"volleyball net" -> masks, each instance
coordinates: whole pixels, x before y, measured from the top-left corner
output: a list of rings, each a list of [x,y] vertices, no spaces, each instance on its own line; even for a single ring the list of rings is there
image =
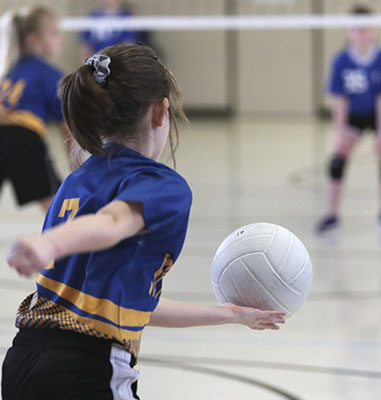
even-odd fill
[[[311,113],[327,108],[328,102],[325,90],[332,55],[344,46],[346,40],[345,28],[358,26],[381,27],[381,2],[361,1],[362,5],[368,5],[375,13],[368,16],[350,16],[350,9],[359,3],[351,0],[129,0],[128,5],[134,15],[124,18],[88,18],[90,12],[98,2],[91,0],[69,0],[53,4],[47,0],[6,0],[0,7],[1,14],[8,9],[17,9],[24,5],[47,4],[63,16],[61,24],[63,30],[68,33],[64,56],[59,60],[64,70],[71,70],[77,66],[79,59],[79,33],[83,31],[98,31],[100,35],[106,35],[109,30],[131,30],[151,32],[157,50],[179,80],[185,99],[185,105],[189,108],[216,111]]]
[[[164,31],[173,30],[191,31],[196,30],[248,30],[271,29],[334,29],[352,26],[381,26],[381,14],[377,15],[377,11],[381,13],[381,4],[377,5],[375,1],[330,0],[159,0],[131,0],[126,3],[137,16],[118,20],[106,19],[98,21],[80,16],[82,9],[79,5],[71,8],[78,16],[63,19],[63,29],[70,31],[89,29],[95,26],[110,25],[115,29],[148,30]],[[349,15],[351,8],[359,4],[371,7],[375,14],[370,16],[355,16]],[[74,5],[74,0],[66,2]]]
[[[237,30],[244,30],[289,29],[293,30],[308,29],[340,29],[350,27],[381,27],[381,15],[361,16],[356,16],[344,14],[338,15],[277,15],[255,16],[234,15],[220,16],[154,16],[138,17],[134,16],[121,18],[97,18],[67,17],[63,19],[62,24],[63,31],[73,31],[90,30],[99,28],[110,27],[115,30],[126,30],[180,31]]]

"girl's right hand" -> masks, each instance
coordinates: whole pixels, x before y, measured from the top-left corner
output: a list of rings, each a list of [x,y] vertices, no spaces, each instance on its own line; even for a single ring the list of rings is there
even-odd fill
[[[231,303],[223,304],[223,307],[228,307],[232,311],[234,320],[233,322],[240,324],[245,325],[252,329],[261,330],[267,329],[278,330],[279,328],[278,324],[285,324],[285,313],[278,311],[264,311],[254,308],[246,307],[235,305]]]
[[[42,236],[29,236],[27,237],[20,237],[13,242],[10,247],[6,258],[9,265],[17,270],[18,274],[22,276],[31,277],[44,268],[54,259],[54,249],[52,244]]]

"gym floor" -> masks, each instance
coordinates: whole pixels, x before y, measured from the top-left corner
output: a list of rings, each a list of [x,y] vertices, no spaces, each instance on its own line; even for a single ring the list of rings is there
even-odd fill
[[[277,118],[259,117],[228,120],[194,120],[189,127],[182,127],[177,160],[178,170],[188,181],[193,190],[194,200],[189,229],[183,253],[164,281],[164,296],[189,302],[216,304],[210,281],[210,266],[216,249],[225,236],[238,227],[252,222],[272,222],[290,229],[304,242],[310,253],[314,269],[314,277],[311,294],[304,305],[277,331],[252,331],[242,326],[224,326],[183,329],[145,328],[138,367],[141,373],[139,391],[141,399],[192,400],[253,399],[266,400],[281,399],[304,400],[379,400],[381,396],[381,323],[379,319],[381,304],[381,233],[377,229],[377,216],[379,212],[377,163],[375,159],[371,134],[364,137],[349,166],[342,210],[342,225],[337,231],[323,237],[317,237],[312,230],[316,222],[324,213],[326,183],[324,173],[332,141],[331,124],[310,118]],[[5,255],[9,244],[16,235],[39,232],[44,218],[37,205],[18,209],[15,205],[10,187],[5,184],[0,197],[0,349],[2,358],[15,332],[14,324],[15,312],[20,301],[34,289],[34,283],[20,277],[6,266]],[[51,151],[62,174],[68,173],[64,151],[57,134],[53,130],[50,134]]]

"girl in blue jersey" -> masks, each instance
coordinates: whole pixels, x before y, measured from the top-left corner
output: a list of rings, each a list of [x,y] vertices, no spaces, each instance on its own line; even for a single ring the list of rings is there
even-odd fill
[[[142,331],[146,325],[173,327],[235,323],[246,325],[253,329],[279,329],[278,324],[284,323],[284,312],[265,311],[228,304],[224,306],[206,307],[161,298],[162,280],[178,257],[184,243],[192,197],[188,184],[178,173],[157,161],[168,139],[173,153],[176,144],[177,130],[174,114],[182,112],[180,95],[173,75],[159,61],[153,50],[144,46],[122,44],[109,47],[87,60],[85,65],[63,79],[60,90],[64,117],[80,147],[93,155],[64,180],[47,213],[42,236],[21,237],[13,243],[8,254],[8,262],[20,275],[31,276],[37,273],[36,291],[26,298],[19,307],[16,324],[20,329],[3,363],[2,384],[3,399],[75,400],[136,399],[138,372],[134,369]]]
[[[58,123],[65,138],[68,138],[68,132],[63,122],[60,101],[57,95],[57,88],[58,82],[62,77],[62,73],[48,62],[49,58],[57,54],[61,47],[62,37],[59,27],[59,19],[50,11],[43,8],[35,8],[22,15],[9,15],[9,30],[14,33],[9,35],[8,41],[9,49],[7,58],[1,61],[4,67],[0,74],[0,142],[0,188],[3,181],[8,180],[12,182],[18,202],[21,205],[34,201],[38,201],[46,212],[52,198],[59,186],[60,182],[50,160],[44,138],[46,131],[46,124],[52,121]]]
[[[85,59],[104,48],[115,44],[124,43],[135,43],[140,40],[140,36],[138,32],[125,29],[126,30],[115,30],[109,27],[95,27],[91,30],[82,32],[80,38],[82,46],[82,52]],[[91,17],[96,18],[108,17],[125,18],[131,16],[130,10],[125,6],[121,0],[100,0],[100,7],[94,10],[90,15]]]
[[[329,168],[330,183],[328,197],[328,213],[317,225],[317,232],[324,232],[339,226],[339,211],[342,189],[342,182],[348,159],[364,131],[371,130],[376,133],[377,153],[378,157],[381,161],[381,130],[380,123],[381,119],[381,52],[379,47],[376,43],[376,29],[368,27],[356,27],[348,29],[348,47],[338,53],[333,60],[329,89],[333,97],[333,114],[334,128],[336,134],[333,153]],[[357,15],[368,15],[372,12],[366,7],[354,7],[352,14]],[[381,162],[380,163],[380,175],[381,173]]]

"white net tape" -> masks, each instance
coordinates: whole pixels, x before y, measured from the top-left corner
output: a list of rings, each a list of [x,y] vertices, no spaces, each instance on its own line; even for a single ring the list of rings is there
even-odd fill
[[[324,29],[328,28],[335,29],[358,26],[381,26],[381,15],[363,16],[335,15],[302,15],[270,16],[182,16],[138,17],[116,18],[92,18],[70,17],[64,18],[62,22],[62,28],[66,31],[74,31],[91,30],[99,28],[110,27],[114,30],[122,30],[127,29],[131,30],[178,31],[207,30],[253,30],[276,29]]]

